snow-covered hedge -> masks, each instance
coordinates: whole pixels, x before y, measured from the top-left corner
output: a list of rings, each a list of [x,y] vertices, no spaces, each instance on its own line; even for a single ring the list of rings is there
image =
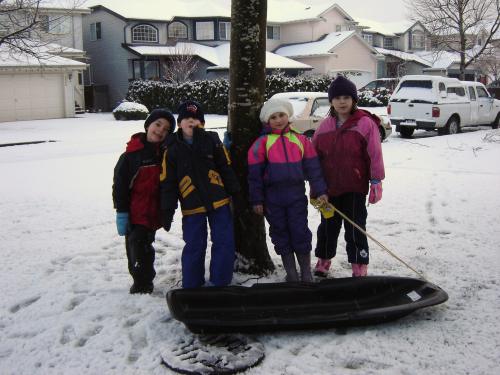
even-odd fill
[[[364,107],[368,107],[387,106],[391,95],[391,91],[385,88],[380,89],[370,90],[365,90],[359,93],[358,98],[359,96],[358,106]]]
[[[164,82],[156,81],[143,81],[139,80],[131,82],[126,98],[127,100],[143,104],[151,110],[158,107],[169,108],[175,112],[179,104],[184,100],[191,99],[198,101],[202,104],[206,113],[219,114],[227,114],[227,108],[229,100],[229,84],[227,79],[218,79],[214,80],[204,80],[187,82],[178,86]],[[302,91],[317,91],[326,92],[331,81],[331,79],[325,76],[319,77],[288,77],[281,75],[271,75],[266,78],[266,99],[279,92]]]
[[[145,105],[135,102],[124,101],[117,106],[113,111],[113,115],[116,120],[139,120],[146,119],[149,113],[148,109]]]

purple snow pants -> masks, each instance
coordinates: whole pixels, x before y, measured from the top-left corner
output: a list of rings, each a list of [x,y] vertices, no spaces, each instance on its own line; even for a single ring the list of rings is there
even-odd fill
[[[285,200],[281,203],[267,201],[265,204],[265,217],[269,224],[269,233],[273,244],[278,255],[282,255],[290,253],[309,253],[312,249],[312,234],[308,227],[307,212],[308,201],[306,196],[304,195],[294,200],[290,201]]]

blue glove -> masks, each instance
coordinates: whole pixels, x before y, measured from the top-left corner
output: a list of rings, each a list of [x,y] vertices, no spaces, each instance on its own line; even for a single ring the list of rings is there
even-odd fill
[[[129,225],[129,216],[128,212],[117,212],[116,215],[116,221],[117,231],[120,236],[124,236],[127,234]]]

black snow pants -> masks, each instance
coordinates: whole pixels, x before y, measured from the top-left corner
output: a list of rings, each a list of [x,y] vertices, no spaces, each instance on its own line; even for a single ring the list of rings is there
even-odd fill
[[[128,269],[136,285],[141,286],[146,286],[151,285],[156,274],[154,267],[155,251],[152,245],[155,238],[155,231],[140,225],[133,225],[131,231],[126,237],[126,250],[128,261]]]
[[[335,257],[338,239],[343,222],[344,223],[346,247],[349,263],[369,264],[369,248],[366,236],[341,217],[337,212],[331,219],[325,219],[321,216],[321,222],[318,228],[317,235],[317,245],[315,251],[316,258],[329,259]],[[366,203],[366,195],[361,193],[346,193],[339,196],[328,198],[330,202],[350,219],[366,231],[367,210],[365,205]]]

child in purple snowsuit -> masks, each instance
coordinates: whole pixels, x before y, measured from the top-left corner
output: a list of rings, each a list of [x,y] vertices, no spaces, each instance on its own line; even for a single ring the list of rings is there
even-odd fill
[[[266,126],[266,133],[258,138],[248,151],[249,174],[248,175],[250,202],[255,212],[260,215],[264,214],[270,226],[269,233],[277,253],[281,256],[286,273],[286,281],[299,281],[295,260],[296,255],[300,268],[302,281],[312,282],[310,260],[312,234],[308,227],[307,216],[307,208],[308,202],[305,192],[305,179],[310,182],[310,196],[326,201],[326,185],[323,179],[319,162],[315,151],[310,141],[303,135],[293,130],[290,126],[289,119],[293,114],[293,107],[288,101],[280,99],[271,99],[263,105],[260,115],[260,119]]]

